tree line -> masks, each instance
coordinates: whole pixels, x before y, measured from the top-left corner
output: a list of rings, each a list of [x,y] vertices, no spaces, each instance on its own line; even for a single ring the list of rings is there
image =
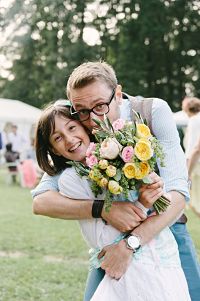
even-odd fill
[[[141,95],[147,97],[155,96],[165,99],[169,104],[174,112],[180,108],[181,100],[186,94],[200,96],[199,68],[200,64],[200,17],[200,6],[198,1],[192,0],[113,0],[109,1],[101,0],[92,1],[70,0],[19,0],[13,2],[11,6],[6,9],[0,11],[0,31],[5,31],[9,26],[13,26],[13,32],[2,46],[2,52],[13,63],[8,69],[10,76],[0,78],[0,96],[5,98],[18,99],[30,104],[41,108],[44,104],[59,98],[65,98],[65,86],[70,73],[76,66],[85,61],[92,60],[105,60],[113,66],[116,71],[119,82],[127,93],[134,95]],[[95,31],[97,38],[96,42],[92,42],[90,36],[91,30]],[[85,35],[89,31],[89,38]]]

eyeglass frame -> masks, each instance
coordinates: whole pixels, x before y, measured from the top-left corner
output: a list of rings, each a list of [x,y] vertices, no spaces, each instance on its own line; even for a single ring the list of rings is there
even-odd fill
[[[116,90],[116,89],[115,87],[112,91],[112,93],[110,97],[108,102],[104,103],[100,103],[98,104],[91,109],[83,109],[79,111],[75,111],[73,106],[70,107],[70,114],[73,115],[77,114],[77,118],[82,122],[87,121],[90,117],[91,112],[92,112],[96,115],[99,116],[103,116],[104,114],[108,114],[108,113],[110,110],[110,105],[112,101],[114,98]],[[109,110],[105,113],[106,112],[99,114],[98,114],[95,112],[94,111],[95,107],[99,106],[100,105],[106,105],[108,109]],[[85,119],[84,120],[80,119],[79,115],[80,114],[78,113],[82,111],[83,110],[88,112],[88,117]]]

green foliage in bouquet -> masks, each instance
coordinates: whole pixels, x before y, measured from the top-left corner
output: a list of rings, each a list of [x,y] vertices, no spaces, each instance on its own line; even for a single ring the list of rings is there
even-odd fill
[[[156,162],[159,162],[161,166],[164,166],[164,155],[162,147],[156,137],[152,136],[149,128],[145,123],[140,115],[135,112],[137,118],[135,122],[131,121],[126,121],[119,119],[111,124],[110,120],[105,116],[104,120],[94,119],[98,127],[93,132],[97,143],[91,142],[86,154],[86,165],[76,162],[70,162],[70,164],[74,166],[78,174],[82,176],[86,176],[91,182],[91,188],[96,197],[101,194],[104,195],[106,211],[109,211],[112,201],[119,199],[119,194],[122,199],[130,200],[130,190],[138,190],[142,184],[150,184],[151,180],[149,174],[156,169]],[[170,202],[169,200],[162,196],[154,203],[153,207],[158,214],[165,211]]]

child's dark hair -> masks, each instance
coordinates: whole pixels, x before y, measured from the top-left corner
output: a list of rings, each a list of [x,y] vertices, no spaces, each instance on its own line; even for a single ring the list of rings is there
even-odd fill
[[[63,170],[67,167],[66,163],[67,159],[62,156],[55,155],[51,149],[52,149],[49,139],[51,135],[55,129],[55,116],[64,116],[62,117],[73,119],[71,115],[69,106],[51,104],[43,111],[36,128],[35,137],[35,143],[36,155],[38,163],[41,169],[51,176],[55,175]]]

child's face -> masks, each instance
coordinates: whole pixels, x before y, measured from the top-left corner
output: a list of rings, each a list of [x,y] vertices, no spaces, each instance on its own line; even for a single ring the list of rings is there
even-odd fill
[[[86,151],[90,143],[90,139],[89,139],[88,135],[82,125],[77,121],[61,116],[55,116],[55,130],[51,135],[49,140],[52,147],[53,152],[57,155],[62,156],[70,160],[84,162],[86,154]]]

